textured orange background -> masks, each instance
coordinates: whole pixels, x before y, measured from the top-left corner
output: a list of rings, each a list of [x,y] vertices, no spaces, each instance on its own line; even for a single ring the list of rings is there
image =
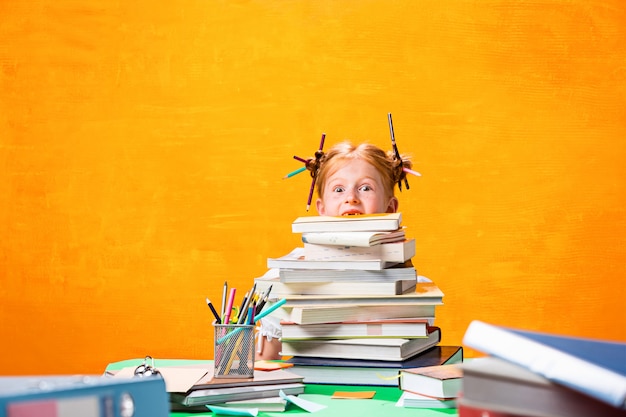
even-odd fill
[[[0,1],[0,320],[2,344],[0,374],[101,372],[109,362],[150,354],[157,358],[212,358],[211,318],[203,298],[219,299],[223,280],[246,289],[265,269],[266,258],[282,255],[299,242],[290,230],[290,221],[304,213],[309,180],[305,174],[285,181],[281,177],[299,166],[292,155],[311,156],[325,131],[328,145],[346,138],[371,141],[389,149],[386,112],[392,112],[400,151],[411,154],[423,178],[411,178],[411,189],[399,195],[408,231],[417,239],[416,266],[446,292],[445,305],[437,310],[445,344],[459,344],[470,319],[545,331],[626,341],[626,213],[625,204],[626,109],[626,7],[622,0],[468,1],[168,1],[41,1]]]

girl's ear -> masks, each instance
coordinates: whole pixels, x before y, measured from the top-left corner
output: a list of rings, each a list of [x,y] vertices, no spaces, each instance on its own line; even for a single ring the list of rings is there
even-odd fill
[[[396,197],[392,197],[389,202],[386,213],[394,213],[398,211],[399,203],[398,199]]]
[[[319,197],[316,202],[316,207],[319,215],[321,216],[325,215],[325,208],[323,202]]]

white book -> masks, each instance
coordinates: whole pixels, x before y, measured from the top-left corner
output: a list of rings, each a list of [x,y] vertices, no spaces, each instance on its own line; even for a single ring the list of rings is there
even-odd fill
[[[379,282],[371,282],[364,286],[362,282],[352,281],[303,282],[297,282],[285,283],[281,282],[278,276],[274,277],[270,275],[257,278],[253,281],[256,283],[258,291],[264,291],[268,289],[270,285],[272,286],[270,294],[272,298],[292,298],[295,296],[329,296],[337,294],[366,295],[399,295],[409,293],[415,291],[417,280],[416,278],[401,280],[391,280]]]
[[[426,337],[428,334],[429,322],[426,318],[408,318],[404,319],[389,319],[339,322],[335,323],[325,323],[301,325],[291,322],[281,321],[282,333],[282,340],[331,339],[354,338],[409,338]]]
[[[410,408],[456,408],[456,399],[440,399],[414,393],[403,391],[399,399],[395,405],[399,407]]]
[[[369,247],[384,243],[400,241],[405,240],[405,227],[392,231],[339,232],[311,232],[302,234],[302,242],[306,243],[328,245],[341,245],[348,246]]]
[[[402,241],[389,243],[385,243],[367,247],[357,246],[325,245],[305,243],[303,252],[305,260],[324,261],[359,260],[381,260],[385,262],[403,263],[409,260],[415,255],[416,251],[415,238]]]
[[[289,308],[282,308],[277,312],[276,316],[284,320],[288,320],[300,324],[327,323],[331,322],[355,320],[370,320],[394,318],[405,318],[422,317],[428,319],[431,324],[434,322],[435,314],[435,305],[429,304],[419,305],[403,304],[401,305],[374,305],[368,306],[342,305],[336,306],[332,305],[328,306],[304,306]]]
[[[279,273],[280,281],[284,283],[299,282],[317,282],[340,281],[374,282],[395,281],[401,279],[414,279],[418,276],[415,268],[409,260],[407,263],[395,265],[391,267],[379,270],[362,270],[306,269],[298,269],[280,268]]]
[[[399,213],[370,214],[366,215],[342,216],[312,216],[298,217],[292,224],[292,233],[299,233],[317,232],[362,231],[395,231],[401,227],[402,215]]]
[[[333,260],[306,260],[304,257],[304,248],[298,247],[288,254],[278,258],[267,258],[267,268],[307,269],[329,269],[342,270],[346,269],[353,270],[380,270],[391,266],[397,264],[397,262],[385,262],[380,259],[352,260],[351,259]]]
[[[281,355],[286,356],[296,356],[330,358],[346,358],[391,361],[400,361],[405,360],[438,344],[441,337],[440,329],[435,327],[426,338],[403,339],[399,338],[348,339],[316,340],[289,340],[283,341]]]

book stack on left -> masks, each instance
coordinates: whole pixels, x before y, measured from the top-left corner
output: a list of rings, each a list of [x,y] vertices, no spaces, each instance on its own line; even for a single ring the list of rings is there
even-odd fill
[[[269,258],[267,264],[270,269],[264,276],[254,279],[258,290],[270,288],[273,300],[287,299],[277,315],[281,320],[282,332],[282,355],[292,357],[286,361],[294,365],[292,371],[304,377],[304,383],[397,386],[398,369],[461,362],[463,355],[461,346],[440,346],[441,329],[434,325],[436,306],[442,305],[443,293],[431,280],[419,279],[412,259],[415,255],[415,240],[407,237],[401,213],[335,217],[325,216],[310,216],[297,218],[292,224],[292,232],[302,235],[303,246],[280,258]]]

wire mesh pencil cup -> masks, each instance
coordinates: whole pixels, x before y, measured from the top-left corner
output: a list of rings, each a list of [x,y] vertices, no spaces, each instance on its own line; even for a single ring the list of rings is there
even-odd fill
[[[215,368],[214,373],[214,378],[252,378],[254,374],[255,350],[255,325],[219,324],[214,324],[215,331],[214,354],[214,364]]]

